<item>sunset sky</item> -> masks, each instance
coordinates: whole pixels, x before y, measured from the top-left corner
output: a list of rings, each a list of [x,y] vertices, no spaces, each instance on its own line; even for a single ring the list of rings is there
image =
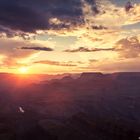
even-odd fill
[[[140,71],[140,0],[134,0],[130,3],[126,0],[0,0],[0,72],[16,73],[20,72],[35,73],[47,73],[51,74],[60,73],[72,73],[94,71],[108,72],[127,71]]]

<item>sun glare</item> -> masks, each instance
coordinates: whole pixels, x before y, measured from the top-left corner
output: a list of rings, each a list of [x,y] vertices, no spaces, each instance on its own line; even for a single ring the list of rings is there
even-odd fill
[[[19,73],[25,74],[28,73],[28,68],[26,67],[22,67],[18,69]]]

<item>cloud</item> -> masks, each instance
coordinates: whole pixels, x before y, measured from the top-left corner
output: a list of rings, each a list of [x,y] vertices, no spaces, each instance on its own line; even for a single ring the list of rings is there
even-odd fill
[[[2,25],[0,25],[0,37],[2,38],[3,37],[12,38],[16,36],[16,37],[20,37],[24,39],[25,40],[29,40],[34,37],[32,35],[32,37],[28,34],[21,31],[16,31],[12,29],[11,29],[8,27],[6,27]]]
[[[127,13],[128,11],[129,13],[130,9],[134,8],[131,2],[130,1],[126,4],[125,9]]]
[[[14,68],[26,66],[29,66],[29,64],[24,63],[20,62],[22,63],[18,62],[17,61],[17,60],[13,58],[9,59],[10,58],[6,57],[0,62],[0,66],[1,68],[5,68],[6,67],[11,69],[12,68],[13,69]]]
[[[73,53],[78,52],[93,52],[106,51],[117,51],[117,49],[113,48],[95,48],[91,49],[83,47],[81,47],[77,49],[71,49],[65,50],[65,52],[69,52]]]
[[[78,66],[76,64],[70,61],[68,62],[61,62],[48,60],[40,60],[42,61],[37,61],[33,63],[36,64],[42,64],[49,65],[60,66],[73,67]]]
[[[100,25],[94,25],[93,24],[92,29],[97,30],[104,30],[109,29],[107,27]]]
[[[101,0],[102,1],[94,0],[66,0],[68,1],[62,0],[50,0],[52,1],[44,0],[18,0],[20,1],[14,0],[11,1],[7,0],[0,0],[0,25],[4,27],[2,30],[0,26],[0,33],[1,32],[6,32],[8,36],[9,35],[11,36],[12,34],[16,35],[16,33],[20,31],[26,33],[34,33],[39,30],[44,30],[44,31],[68,29],[76,29],[79,27],[83,28],[84,27],[89,27],[94,29],[92,30],[107,29],[113,26],[117,26],[124,25],[132,23],[132,24],[138,22],[140,14],[139,13],[140,6],[138,5],[134,5],[132,9],[132,5],[128,3],[126,6],[126,9],[131,12],[128,15],[124,9],[124,7],[118,7],[110,2],[111,1]]]
[[[81,0],[67,0],[67,2],[66,2],[63,0],[54,0],[50,1],[44,0],[29,0],[31,1],[25,0],[19,0],[21,1],[13,0],[12,1],[6,0],[0,0],[0,25],[7,27],[11,28],[9,29],[20,30],[26,32],[34,32],[37,30],[45,30],[58,28],[64,28],[68,26],[64,23],[70,23],[71,25],[75,25],[80,23],[75,23],[77,18],[81,18],[82,17]],[[49,22],[50,18],[57,18],[61,21],[59,25],[57,24],[50,24]]]
[[[34,46],[32,47],[22,47],[19,49],[28,50],[32,50],[45,51],[53,51],[53,49],[52,48],[44,47],[38,47]]]
[[[100,9],[99,11],[97,4],[97,0],[83,0],[83,1],[85,8],[89,8],[92,12],[93,14],[94,12],[94,16],[95,15],[100,13]]]
[[[121,71],[124,72],[133,72],[131,71],[136,72],[138,72],[140,68],[140,66],[138,64],[140,63],[140,59],[134,58],[132,59],[130,59],[126,60],[126,59],[118,61],[112,62],[113,61],[107,62],[105,62],[105,61],[101,63],[98,67],[98,69],[102,71],[115,72]]]
[[[125,60],[125,59],[118,61],[113,61],[109,60],[99,61],[98,63],[94,62],[95,63],[89,63],[89,66],[83,67],[81,67],[81,71],[93,71],[108,72],[132,72],[132,71],[134,72],[138,72],[140,68],[140,66],[138,64],[140,63],[140,59],[138,59],[134,58],[134,59]]]
[[[119,51],[119,53],[120,57],[127,58],[134,58],[139,57],[140,53],[140,42],[138,38],[138,37],[135,36],[133,37],[124,38],[120,40],[117,42],[116,43],[114,47],[117,49],[121,49],[121,51]]]
[[[95,63],[99,61],[95,59],[91,59],[90,58],[89,63]]]
[[[90,18],[87,17],[92,16],[92,18],[101,12],[101,8],[99,11],[99,5],[96,0],[66,0],[68,1],[62,0],[54,0],[50,1],[46,0],[29,0],[31,1],[25,0],[19,0],[21,1],[13,0],[12,1],[6,0],[0,0],[0,26],[4,28],[0,28],[0,32],[5,32],[7,35],[14,36],[18,34],[29,33],[36,33],[36,31],[40,31],[41,30],[45,31],[56,30],[54,31],[64,30],[68,31],[68,29],[77,29],[75,28],[86,26],[89,19]],[[101,29],[105,29],[102,25],[98,24],[97,25],[93,25],[93,29],[97,30]]]

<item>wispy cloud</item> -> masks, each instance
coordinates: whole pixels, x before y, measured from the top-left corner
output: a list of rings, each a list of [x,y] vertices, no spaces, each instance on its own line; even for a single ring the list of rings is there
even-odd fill
[[[52,48],[44,47],[22,47],[19,49],[27,50],[31,50],[44,51],[53,51],[53,49]]]
[[[40,60],[42,61],[37,61],[33,63],[36,64],[42,64],[49,65],[60,66],[73,67],[78,65],[76,64],[75,63],[70,61],[66,62],[53,61],[49,60]]]
[[[119,49],[111,48],[95,48],[91,49],[83,47],[81,47],[77,49],[71,49],[65,50],[65,52],[69,52],[73,53],[78,52],[93,52],[106,51],[119,51]]]

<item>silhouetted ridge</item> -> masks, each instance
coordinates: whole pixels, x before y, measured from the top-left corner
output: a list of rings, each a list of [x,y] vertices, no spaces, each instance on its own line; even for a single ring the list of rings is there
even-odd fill
[[[62,78],[61,81],[65,82],[72,81],[74,79],[70,76],[66,76]]]
[[[120,81],[121,80],[122,81],[129,82],[133,83],[131,82],[136,82],[140,81],[140,72],[124,72],[120,73],[117,73],[111,74],[111,77],[115,79]]]
[[[96,73],[92,72],[88,72],[90,73],[82,73],[80,77],[81,80],[90,80],[98,78],[102,78],[104,75],[102,73],[98,72],[97,73],[95,72]]]

